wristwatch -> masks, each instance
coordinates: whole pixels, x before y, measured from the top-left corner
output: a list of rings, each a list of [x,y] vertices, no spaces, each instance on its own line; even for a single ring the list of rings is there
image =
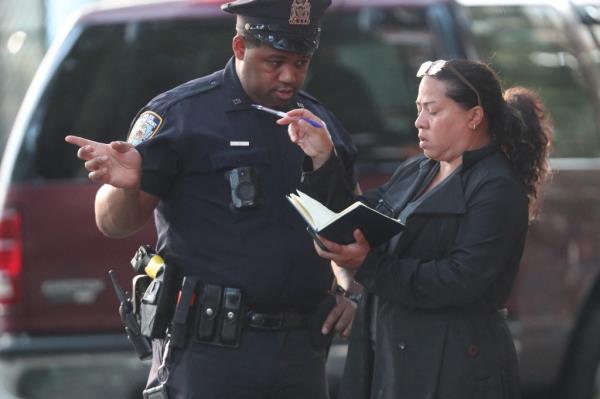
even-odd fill
[[[361,293],[353,293],[349,292],[341,286],[339,284],[335,284],[334,290],[334,294],[343,296],[358,304],[362,298],[363,294]]]

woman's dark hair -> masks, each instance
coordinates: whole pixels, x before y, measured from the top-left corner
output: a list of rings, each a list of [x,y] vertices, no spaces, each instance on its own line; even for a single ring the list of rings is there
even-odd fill
[[[548,158],[552,140],[553,127],[539,95],[532,90],[522,87],[514,87],[502,92],[500,81],[496,73],[487,64],[468,60],[452,60],[447,62],[452,68],[443,68],[434,77],[450,83],[446,95],[468,109],[477,105],[477,96],[473,90],[475,88],[478,92],[490,132],[493,137],[519,174],[526,189],[529,202],[529,214],[530,220],[534,218],[537,210],[537,202],[542,183],[550,173]],[[473,87],[469,89],[454,72],[460,73]]]

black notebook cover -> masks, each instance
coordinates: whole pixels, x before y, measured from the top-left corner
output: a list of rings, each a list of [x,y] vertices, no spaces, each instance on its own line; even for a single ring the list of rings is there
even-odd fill
[[[288,200],[307,223],[307,229],[309,233],[317,242],[322,249],[327,250],[314,236],[317,234],[339,244],[349,244],[355,241],[353,235],[354,229],[360,229],[369,243],[372,247],[380,245],[404,229],[404,225],[397,220],[389,217],[369,207],[364,203],[357,201],[338,213],[332,211],[317,200],[298,190],[296,194],[292,193],[286,196]]]
[[[348,244],[354,242],[353,231],[357,228],[361,230],[372,247],[378,246],[400,232],[404,229],[404,225],[397,220],[386,216],[360,202],[358,206],[349,212],[344,214],[319,230],[314,232],[334,242],[342,244]]]

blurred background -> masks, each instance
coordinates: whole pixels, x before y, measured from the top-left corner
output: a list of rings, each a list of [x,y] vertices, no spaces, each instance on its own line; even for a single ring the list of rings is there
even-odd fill
[[[543,399],[600,399],[600,163],[600,0],[334,0],[339,6],[325,18],[321,46],[307,77],[307,90],[328,105],[349,130],[359,149],[358,175],[364,190],[384,183],[400,161],[415,152],[414,100],[418,83],[415,72],[422,61],[465,57],[492,63],[507,87],[521,84],[538,90],[556,122],[553,156],[554,179],[545,188],[540,216],[531,229],[519,275],[509,304],[509,324],[518,351],[524,390]],[[111,398],[139,399],[147,372],[132,352],[117,314],[117,303],[106,270],[114,267],[126,289],[132,276],[128,262],[138,245],[156,240],[151,223],[138,235],[122,240],[110,240],[100,234],[94,224],[93,199],[98,186],[90,183],[73,147],[63,141],[65,133],[78,133],[103,142],[123,138],[135,113],[153,96],[176,85],[219,69],[231,54],[232,20],[217,9],[220,0],[153,0],[151,5],[95,10],[81,19],[44,65],[0,166],[0,399],[12,398],[5,391],[26,399]],[[0,154],[4,149],[22,99],[47,49],[74,12],[100,0],[0,0]],[[330,352],[329,382],[338,381],[345,358],[345,342],[336,342]],[[119,4],[139,4],[141,0],[120,0]]]
[[[46,50],[62,25],[73,12],[88,3],[92,3],[98,0],[0,0],[0,153],[3,151],[10,129],[27,88]]]

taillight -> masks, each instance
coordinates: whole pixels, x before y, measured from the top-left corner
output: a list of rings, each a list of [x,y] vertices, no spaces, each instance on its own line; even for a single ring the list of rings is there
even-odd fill
[[[21,216],[16,210],[10,209],[5,209],[0,215],[0,304],[8,304],[20,301],[21,291],[22,253],[22,241]]]

